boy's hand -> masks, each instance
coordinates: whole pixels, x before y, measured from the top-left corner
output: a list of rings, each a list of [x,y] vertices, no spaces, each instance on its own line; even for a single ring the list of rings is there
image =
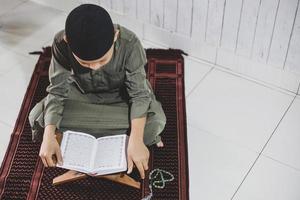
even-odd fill
[[[53,131],[53,127],[48,127],[52,125],[49,125],[45,128],[44,135],[40,150],[39,155],[45,167],[55,167],[56,165],[56,159],[59,165],[62,165],[62,157],[60,147],[56,139],[54,132],[55,132],[55,127]],[[57,156],[56,157],[56,158],[53,158],[53,155]]]
[[[134,163],[135,165],[138,169],[141,177],[143,180],[145,177],[145,170],[148,170],[149,152],[148,148],[146,146],[142,140],[139,140],[133,137],[129,137],[129,139],[127,151],[128,171],[127,172],[129,175],[132,171]]]

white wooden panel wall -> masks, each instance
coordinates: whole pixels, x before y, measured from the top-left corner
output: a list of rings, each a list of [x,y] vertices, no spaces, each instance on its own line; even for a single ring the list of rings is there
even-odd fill
[[[194,41],[203,43],[204,42],[205,42],[206,29],[207,23],[208,3],[208,0],[195,0],[193,3],[193,9],[192,32],[191,39]]]
[[[276,67],[283,69],[289,43],[291,36],[292,31],[296,12],[297,8],[298,0],[287,0],[285,1],[280,1],[278,6],[276,19],[274,25],[271,43],[269,49],[267,60],[268,63]]]
[[[137,17],[137,7],[136,0],[123,0],[124,2],[124,15],[135,18]],[[113,0],[112,2],[114,2]]]
[[[106,8],[111,14],[115,21],[121,23],[134,31],[145,41],[151,42],[159,47],[172,48],[179,48],[187,52],[189,55],[199,59],[250,77],[259,81],[279,87],[292,92],[297,93],[300,81],[300,23],[299,0],[88,0],[84,1],[76,0],[69,1],[51,0],[34,0],[67,11],[82,3],[93,3],[98,4]]]
[[[177,18],[178,16],[177,12],[178,8],[177,10],[178,3],[177,5],[177,0],[165,0],[164,3],[164,26],[163,28],[172,32],[176,32],[177,28],[177,22],[178,20]]]
[[[148,0],[144,0],[142,1],[138,0],[137,3],[137,16],[138,20],[140,20],[146,23],[149,23],[150,19],[150,1]]]
[[[113,11],[116,12],[118,14],[123,15],[124,13],[125,6],[124,5],[124,0],[115,0],[111,2],[112,6],[111,4],[111,9],[115,10]],[[101,5],[101,2],[100,3]]]
[[[206,29],[205,40],[206,42],[215,46],[218,46],[220,41],[222,26],[223,12],[224,10],[225,0],[209,0],[208,5],[208,10],[207,25]]]
[[[254,36],[254,40],[253,49],[251,55],[254,59],[262,62],[266,62],[272,37],[274,24],[276,17],[277,10],[278,8],[279,0],[262,0],[259,8],[258,19],[256,27],[256,32]]]
[[[236,42],[236,46],[235,53],[242,56],[249,57],[252,55],[253,44],[256,32],[256,30],[258,18],[259,9],[261,4],[261,0],[244,0],[242,6],[241,4],[242,9],[240,14],[239,21],[238,33]]]
[[[156,25],[154,26],[163,27],[164,23],[164,1],[158,0],[151,0],[150,3],[150,23]]]
[[[187,35],[185,36],[191,37],[191,28],[193,9],[192,5],[193,1],[191,0],[180,0],[178,1],[177,10],[177,27],[176,32],[178,32],[180,34]],[[166,8],[169,9],[169,7],[166,3]],[[169,19],[167,20],[171,20],[173,19]]]
[[[235,51],[237,42],[238,40],[238,35],[240,20],[241,11],[242,7],[242,0],[226,0],[225,3],[222,22],[222,26],[220,40],[219,45],[230,50]]]
[[[288,52],[285,64],[284,66],[286,70],[298,72],[300,72],[300,55],[299,57],[300,51],[300,14],[299,1],[297,7],[298,7],[296,19],[295,17],[295,23],[293,29],[292,35],[289,42]]]

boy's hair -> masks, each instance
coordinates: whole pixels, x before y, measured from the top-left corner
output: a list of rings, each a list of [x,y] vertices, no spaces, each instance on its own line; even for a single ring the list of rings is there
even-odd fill
[[[83,60],[95,60],[100,58],[107,53],[107,52],[111,47],[113,43],[114,35],[114,28],[113,23],[109,14],[105,9],[100,6],[92,4],[82,4],[71,11],[67,17],[65,24],[65,30],[66,38],[70,47],[71,51],[78,57]]]

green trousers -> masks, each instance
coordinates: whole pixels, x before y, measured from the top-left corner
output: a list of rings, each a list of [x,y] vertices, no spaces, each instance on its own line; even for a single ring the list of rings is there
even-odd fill
[[[91,101],[91,96],[87,95],[82,95],[74,86],[70,91],[69,98],[65,100],[62,119],[57,126],[58,131],[62,132],[67,130],[80,131],[93,135],[97,138],[99,137],[118,134],[126,134],[130,135],[130,129],[131,123],[129,119],[129,113],[130,111],[129,106],[126,102],[122,102],[107,104],[98,104]],[[143,137],[145,145],[149,146],[158,142],[161,140],[161,135],[166,123],[166,117],[160,102],[155,99],[154,94],[147,113],[146,123],[144,130],[144,135]],[[44,105],[46,97],[36,104],[30,112],[28,117],[32,132],[32,140],[35,141],[42,140],[44,124],[43,114],[45,105]]]

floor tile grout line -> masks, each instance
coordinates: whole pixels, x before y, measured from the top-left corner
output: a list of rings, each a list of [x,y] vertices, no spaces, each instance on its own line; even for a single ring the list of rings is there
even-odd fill
[[[215,63],[205,59],[196,57],[197,56],[192,55],[189,55],[185,57],[190,57],[188,58],[196,62],[207,65],[211,67],[213,67],[217,65]]]
[[[279,92],[282,94],[289,95],[289,96],[293,96],[297,93],[291,91],[277,86],[263,81],[252,78],[242,74],[236,73],[238,72],[231,71],[227,69],[222,66],[218,65],[210,66],[212,65],[211,63],[207,63],[204,61],[199,61],[199,59],[195,58],[197,59],[193,59],[194,61],[202,64],[206,64],[212,68],[213,68],[219,71],[226,73],[244,80],[246,80],[253,83],[263,87],[266,88],[270,89],[274,91]],[[203,77],[192,89],[186,96],[187,98],[191,93],[191,92],[197,88],[194,87],[197,87],[203,79]],[[206,74],[208,73],[213,69],[210,69],[210,71],[206,73],[205,77],[209,74]],[[299,81],[298,92],[299,90],[300,83]]]
[[[214,69],[214,67],[211,67],[211,69],[209,69],[209,71],[205,73],[205,75],[191,88],[190,93],[189,91],[187,95],[186,96],[186,100],[192,93],[192,91],[193,93],[195,89],[196,91],[196,89],[204,80],[210,73],[211,75],[211,73]]]
[[[280,164],[293,169],[299,172],[300,172],[300,169],[289,164],[282,161],[276,159],[270,156],[263,154],[261,155],[272,160],[275,162],[281,163]]]
[[[294,96],[296,93],[286,89],[279,87],[275,85],[273,85],[269,83],[259,80],[250,77],[244,76],[246,75],[239,74],[236,72],[228,70],[221,66],[217,66],[216,64],[216,70],[218,70],[223,72],[237,77],[248,81],[264,87],[281,93],[284,94],[291,96]]]
[[[264,155],[262,153],[266,147],[272,137],[281,123],[281,122],[289,110],[294,101],[296,97],[296,95],[295,95],[292,101],[286,110],[276,126],[269,138],[265,144],[262,149],[259,153],[259,154],[253,163],[250,168],[247,172],[242,180],[242,181],[239,185],[231,198],[231,200],[233,200],[233,199],[244,182],[252,170],[254,166],[260,157],[262,155]]]
[[[225,142],[230,143],[241,148],[247,149],[247,150],[257,154],[261,153],[260,152],[253,149],[244,145],[238,143],[233,140],[231,140],[216,134],[215,133],[210,131],[194,125],[188,122],[187,125],[188,126],[190,126],[192,128],[205,133],[213,136],[214,137],[220,139],[218,140],[223,140]],[[273,160],[281,164],[294,169],[298,171],[300,171],[300,168],[295,167],[284,162],[276,159],[272,157],[262,153],[261,155],[268,158]]]

